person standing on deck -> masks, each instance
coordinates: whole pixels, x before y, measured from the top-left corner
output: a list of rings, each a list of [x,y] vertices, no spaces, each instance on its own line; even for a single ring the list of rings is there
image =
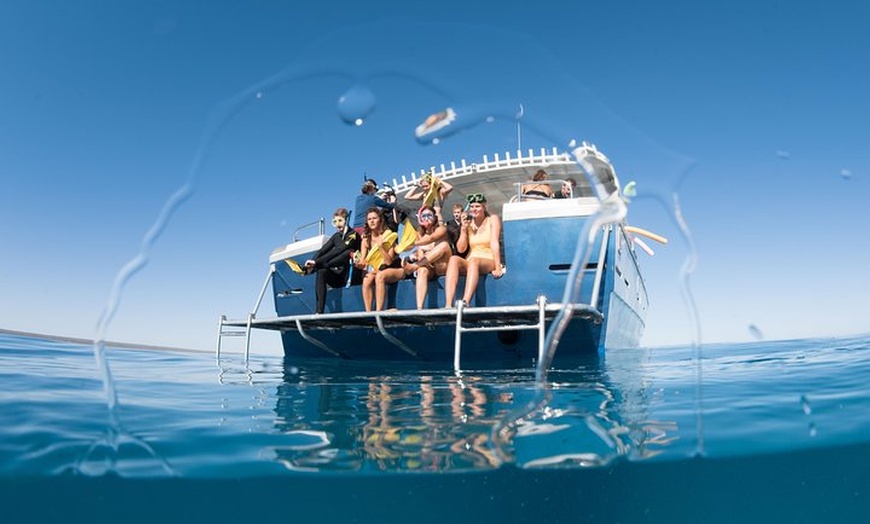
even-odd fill
[[[378,187],[375,181],[371,179],[367,179],[362,186],[361,190],[361,194],[357,196],[355,201],[353,223],[352,227],[358,234],[362,235],[364,227],[366,223],[366,216],[367,212],[370,208],[375,207],[385,210],[391,210],[395,206],[376,195]]]

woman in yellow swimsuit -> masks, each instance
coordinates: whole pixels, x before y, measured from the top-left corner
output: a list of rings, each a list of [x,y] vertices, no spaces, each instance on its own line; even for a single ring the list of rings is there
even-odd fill
[[[505,273],[500,258],[500,245],[501,223],[498,215],[488,213],[486,207],[486,197],[481,194],[472,194],[467,196],[469,207],[469,215],[463,222],[457,242],[457,251],[461,252],[468,248],[467,257],[453,256],[449,260],[445,278],[445,295],[447,307],[452,307],[459,276],[464,274],[466,278],[463,300],[467,306],[475,294],[480,274],[490,274],[495,278],[499,278]]]
[[[400,268],[400,260],[395,251],[395,237],[391,243],[386,242],[387,234],[392,232],[387,227],[379,208],[373,207],[367,210],[364,232],[362,236],[361,249],[361,256],[355,264],[358,268],[366,271],[362,284],[362,294],[365,311],[371,311],[375,292],[376,278],[379,272],[391,268]],[[379,250],[378,256],[374,258],[376,266],[370,266],[368,260],[373,257],[369,253],[373,250]]]

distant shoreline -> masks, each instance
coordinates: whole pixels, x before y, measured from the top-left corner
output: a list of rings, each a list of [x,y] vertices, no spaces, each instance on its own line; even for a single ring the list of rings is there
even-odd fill
[[[0,334],[31,337],[63,342],[73,343],[85,345],[94,345],[94,340],[88,339],[46,334],[11,330],[0,328]],[[105,341],[106,346],[122,349],[149,350],[193,352],[200,353],[209,352],[206,350],[201,350],[143,344],[130,343],[110,341]]]

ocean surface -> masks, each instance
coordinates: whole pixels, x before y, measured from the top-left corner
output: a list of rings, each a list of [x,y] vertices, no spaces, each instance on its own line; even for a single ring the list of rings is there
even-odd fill
[[[240,355],[158,350],[107,348],[118,404],[110,408],[92,348],[85,344],[0,332],[0,522],[478,522],[862,522],[870,502],[870,337],[802,340],[702,346],[700,364],[692,347],[624,350],[553,369],[546,388],[536,386],[533,368],[454,372],[410,364],[291,361],[255,356],[246,364]]]

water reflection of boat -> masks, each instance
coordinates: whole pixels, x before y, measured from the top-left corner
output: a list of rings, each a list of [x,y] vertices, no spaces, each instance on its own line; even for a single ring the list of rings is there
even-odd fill
[[[221,319],[218,346],[223,335],[231,333],[249,336],[252,328],[279,330],[287,357],[337,357],[440,362],[491,361],[502,357],[529,362],[542,353],[546,329],[562,309],[571,306],[573,317],[561,338],[559,357],[602,352],[607,348],[636,346],[643,329],[648,299],[635,254],[632,231],[622,219],[590,230],[589,257],[578,274],[581,283],[579,296],[571,303],[561,303],[579,241],[602,207],[602,195],[618,196],[620,186],[610,161],[595,148],[584,143],[569,154],[543,150],[491,158],[475,164],[460,163],[421,172],[448,181],[454,187],[452,199],[480,193],[486,196],[488,209],[498,213],[503,220],[502,257],[509,271],[500,279],[482,276],[472,304],[444,307],[443,276],[430,283],[426,309],[416,310],[414,279],[407,279],[389,286],[386,312],[364,312],[360,288],[352,285],[328,290],[326,313],[315,314],[314,278],[300,275],[292,262],[309,258],[327,240],[321,219],[319,235],[293,241],[270,256],[270,270],[253,313],[243,320]],[[547,169],[550,183],[559,184],[570,177],[578,183],[570,198],[541,199],[522,195],[520,189],[540,169]],[[270,283],[278,317],[256,318],[257,309]],[[398,196],[419,182],[417,173],[392,182]],[[450,208],[450,199],[445,204],[445,214]]]
[[[545,407],[531,415],[521,415],[509,432],[492,431],[523,409],[535,395],[534,378],[527,372],[502,370],[459,376],[446,372],[406,368],[391,375],[379,373],[373,367],[352,369],[313,365],[300,368],[287,364],[284,379],[277,390],[276,427],[283,436],[281,445],[274,448],[275,459],[293,471],[357,471],[364,472],[493,470],[506,463],[527,467],[584,467],[605,465],[620,457],[644,458],[660,452],[669,442],[672,424],[647,420],[648,397],[640,381],[623,389],[614,385],[598,361],[581,363],[570,371],[553,371],[552,397]]]

